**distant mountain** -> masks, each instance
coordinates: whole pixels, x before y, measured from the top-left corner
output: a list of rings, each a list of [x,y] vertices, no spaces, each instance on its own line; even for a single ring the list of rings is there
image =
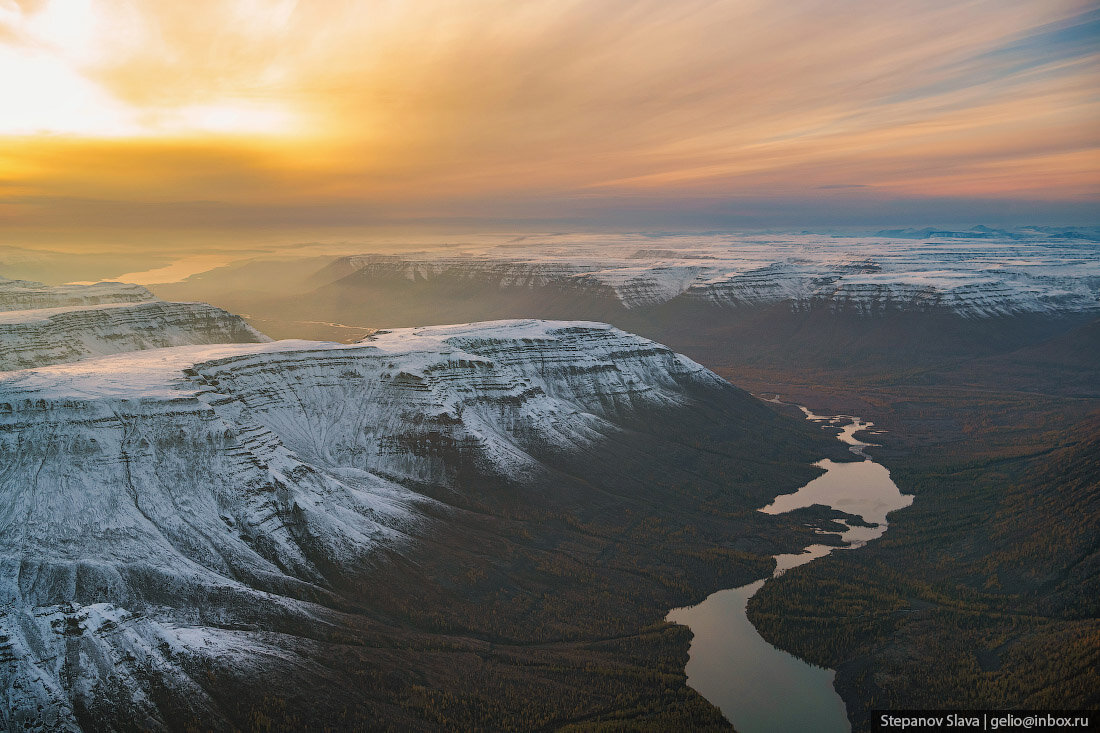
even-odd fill
[[[57,251],[46,249],[15,246],[8,244],[0,244],[0,272],[7,277],[37,281],[42,280],[55,285],[77,280],[108,280],[116,277],[121,273],[150,270],[170,264],[173,258],[168,255],[121,247],[120,251],[106,252],[99,250],[92,252]]]
[[[608,247],[596,253],[524,251],[518,249],[457,257],[451,254],[378,255],[343,257],[310,277],[312,285],[338,288],[353,299],[352,289],[383,288],[394,296],[402,283],[411,289],[436,283],[443,292],[454,283],[482,292],[574,293],[579,297],[599,297],[630,311],[650,311],[683,303],[725,308],[759,307],[783,302],[796,310],[822,307],[870,315],[894,310],[942,311],[972,317],[1065,310],[1100,310],[1099,267],[1084,253],[1048,247],[972,250],[961,246],[933,248],[840,245],[793,247],[770,243],[746,248],[716,246],[624,251]],[[995,238],[997,231],[972,232],[975,238]]]
[[[0,278],[0,311],[21,311],[45,308],[52,308],[124,303],[135,303],[156,300],[155,296],[145,288],[138,285],[113,282],[104,282],[88,285],[61,285],[53,286],[34,281]]]
[[[141,286],[116,283],[85,285],[50,286],[28,281],[0,280],[0,371],[76,361],[92,357],[143,349],[206,343],[241,343],[260,342],[269,340],[236,316],[204,303],[172,303],[161,301]]]
[[[1084,242],[1100,242],[1100,227],[1060,227],[1038,226],[1023,227],[1009,230],[993,228],[983,225],[977,225],[966,230],[953,230],[931,227],[879,230],[876,236],[900,239],[988,239],[1017,240],[1078,240]]]
[[[695,312],[712,323],[734,321],[749,311],[778,306],[792,312],[825,311],[869,319],[908,311],[970,318],[996,318],[1026,314],[1061,315],[1100,311],[1100,245],[1053,235],[1022,240],[1013,233],[978,226],[959,237],[941,238],[938,230],[894,230],[869,238],[804,235],[745,239],[732,236],[578,238],[577,242],[525,242],[496,246],[449,247],[417,252],[347,256],[324,261],[302,261],[297,273],[289,263],[256,261],[156,288],[164,298],[206,297],[272,325],[279,334],[304,333],[308,321],[380,327],[517,317],[606,319],[636,331],[636,324],[673,322],[683,310]],[[262,283],[274,278],[283,296],[262,291]]]
[[[878,236],[899,239],[992,239],[996,238],[1007,239],[1014,239],[1013,234],[1007,231],[994,229],[982,225],[978,225],[968,230],[947,230],[930,227],[880,230],[875,234]]]

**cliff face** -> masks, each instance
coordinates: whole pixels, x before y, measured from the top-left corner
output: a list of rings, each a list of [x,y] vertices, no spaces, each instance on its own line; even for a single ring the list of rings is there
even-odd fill
[[[102,282],[91,286],[45,286],[35,282],[0,281],[0,372],[74,361],[121,352],[193,344],[264,342],[268,339],[235,315],[203,303],[173,303],[160,301],[141,286]]]
[[[197,670],[215,658],[248,670],[268,654],[289,660],[304,641],[268,632],[319,624],[336,629],[347,601],[347,584],[388,553],[403,553],[447,526],[455,512],[499,510],[502,486],[519,505],[544,506],[533,487],[553,486],[553,472],[589,463],[590,495],[573,494],[578,504],[607,501],[596,462],[610,444],[636,462],[659,444],[632,437],[635,425],[660,422],[671,414],[709,426],[715,405],[743,410],[744,425],[774,423],[769,411],[704,368],[660,345],[599,323],[514,321],[383,332],[355,346],[299,341],[154,349],[7,373],[0,380],[0,655],[0,686],[9,701],[3,721],[8,728],[73,729],[104,718],[107,701],[116,721],[165,728],[168,712],[186,706],[201,720],[218,722],[220,714]]]
[[[194,344],[239,343],[262,342],[268,339],[249,326],[239,317],[203,303],[174,303],[153,301],[137,303],[112,303],[97,305],[71,306],[4,312],[0,313],[0,371],[20,369],[74,361],[121,352]]]
[[[90,285],[69,285],[51,286],[32,281],[0,278],[0,311],[19,311],[36,309],[94,305],[108,303],[134,303],[155,300],[153,294],[140,285],[110,282],[103,282]]]
[[[785,303],[794,311],[821,308],[867,315],[896,311],[939,312],[974,318],[1022,314],[1092,311],[1100,310],[1100,271],[1092,260],[1100,245],[1084,242],[976,242],[968,239],[915,243],[905,239],[866,241],[861,239],[793,236],[786,239],[743,242],[714,237],[685,242],[672,238],[665,248],[647,248],[611,241],[594,246],[559,247],[512,245],[470,251],[457,256],[451,251],[344,257],[311,277],[311,283],[371,286],[439,282],[464,281],[469,289],[518,291],[561,290],[600,294],[629,310],[643,311],[679,301],[725,308],[759,307]]]

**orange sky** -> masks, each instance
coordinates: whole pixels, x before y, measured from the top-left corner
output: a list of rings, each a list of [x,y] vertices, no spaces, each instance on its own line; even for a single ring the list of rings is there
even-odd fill
[[[453,219],[630,221],[629,211],[679,211],[677,222],[710,221],[714,211],[765,210],[776,224],[804,221],[784,211],[850,211],[853,222],[876,205],[905,214],[907,202],[1010,202],[1023,202],[1038,215],[1095,211],[1100,192],[1100,12],[1094,2],[1051,0],[786,0],[311,0],[0,0],[0,231],[7,243],[42,232],[125,232],[129,230],[284,227],[303,230]],[[934,217],[936,205],[912,206]]]

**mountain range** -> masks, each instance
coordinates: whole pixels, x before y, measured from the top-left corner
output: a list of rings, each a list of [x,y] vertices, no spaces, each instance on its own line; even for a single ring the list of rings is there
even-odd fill
[[[751,511],[817,473],[811,462],[832,449],[826,435],[780,415],[689,359],[651,341],[599,323],[525,320],[380,331],[357,343],[270,341],[218,310],[191,304],[109,302],[145,294],[132,288],[99,285],[39,292],[42,318],[95,313],[118,332],[162,330],[189,345],[165,346],[146,339],[106,339],[123,353],[81,358],[41,347],[41,365],[0,373],[0,610],[0,680],[5,728],[27,730],[249,728],[264,720],[295,728],[295,721],[350,727],[435,727],[443,714],[453,725],[501,725],[538,712],[550,724],[623,716],[625,699],[644,704],[626,719],[720,726],[722,717],[683,683],[684,634],[656,624],[665,610],[729,583],[766,575],[774,552],[799,547],[818,535],[811,523]],[[472,690],[464,670],[471,656],[498,692]],[[232,326],[220,334],[239,342],[211,345],[210,313]],[[658,668],[667,654],[669,673],[638,677],[639,664]],[[558,689],[532,708],[531,689]],[[40,339],[68,339],[66,331],[46,329]]]
[[[357,338],[371,328],[466,319],[531,316],[601,320],[665,344],[758,394],[797,402],[820,414],[855,414],[882,429],[870,451],[915,504],[891,517],[891,532],[857,553],[838,553],[785,574],[752,599],[748,616],[769,642],[837,672],[836,684],[856,730],[873,729],[875,708],[1075,708],[1099,706],[1096,586],[1100,473],[1094,459],[1100,413],[1100,349],[1097,345],[1100,249],[1086,236],[1064,236],[1061,228],[1033,227],[1004,233],[983,228],[958,237],[945,230],[876,236],[794,235],[533,235],[492,246],[476,243],[292,263],[272,261],[243,263],[154,290],[178,298],[222,291],[218,305],[240,309],[275,334]],[[272,300],[250,289],[253,268],[278,284],[288,295]]]

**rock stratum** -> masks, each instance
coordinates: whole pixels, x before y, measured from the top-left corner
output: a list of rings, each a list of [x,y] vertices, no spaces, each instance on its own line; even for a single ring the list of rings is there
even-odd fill
[[[155,296],[145,288],[139,285],[113,282],[104,282],[87,285],[76,284],[62,285],[48,285],[34,281],[0,278],[0,311],[19,311],[39,309],[124,303],[136,303],[155,300]]]
[[[93,285],[49,286],[28,281],[4,280],[0,282],[0,372],[77,361],[94,357],[143,349],[199,344],[263,342],[269,339],[248,325],[239,317],[204,303],[178,303],[161,301],[141,286],[118,283],[100,283]]]
[[[723,308],[754,308],[783,303],[795,311],[820,308],[869,316],[894,311],[943,312],[970,318],[1069,311],[1100,311],[1100,243],[1084,240],[969,239],[956,232],[954,237],[927,237],[919,243],[903,237],[867,239],[801,235],[782,238],[688,237],[656,237],[647,242],[627,237],[552,243],[513,244],[489,248],[461,247],[415,253],[347,256],[336,261],[314,278],[318,282],[346,278],[361,283],[466,281],[470,286],[512,290],[562,290],[604,298],[628,310],[649,310],[670,304],[699,305]]]
[[[1076,328],[1100,316],[1100,242],[1036,229],[1016,234],[980,229],[970,233],[933,231],[921,239],[891,235],[852,237],[811,234],[757,235],[644,235],[630,234],[533,236],[502,242],[487,241],[308,260],[260,260],[239,263],[156,288],[161,297],[205,300],[245,314],[266,333],[280,337],[354,339],[369,329],[515,318],[577,319],[604,322],[656,340],[715,368],[740,363],[770,369],[804,362],[827,370],[856,359],[869,368],[906,369],[929,366],[941,359],[984,357],[1031,345]],[[272,297],[271,284],[293,296]]]
[[[358,718],[416,727],[431,722],[411,711],[399,672],[416,656],[392,660],[394,644],[410,644],[408,628],[371,631],[428,588],[469,600],[451,556],[469,573],[487,562],[481,554],[504,537],[525,537],[544,560],[555,545],[540,522],[615,523],[676,499],[692,512],[699,500],[727,496],[744,507],[760,504],[797,477],[782,477],[774,445],[785,440],[797,458],[811,459],[810,439],[710,371],[660,345],[600,323],[513,321],[388,331],[353,345],[299,341],[158,348],[6,373],[0,377],[0,676],[2,727],[13,730],[162,729],[243,726],[268,694],[298,695],[292,709],[335,716],[342,708],[325,695],[356,701]],[[494,633],[554,640],[573,633],[548,624]],[[489,634],[496,617],[476,620],[477,603],[465,624]]]

